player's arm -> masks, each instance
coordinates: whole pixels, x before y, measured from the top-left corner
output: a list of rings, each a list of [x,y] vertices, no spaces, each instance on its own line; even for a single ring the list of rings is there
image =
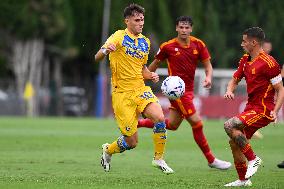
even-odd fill
[[[229,82],[227,88],[225,95],[224,93],[224,98],[227,99],[233,100],[234,98],[234,92],[240,80],[237,79],[233,77]]]
[[[113,44],[112,43],[108,44],[108,45],[105,49],[104,47],[102,48],[96,53],[95,58],[95,62],[99,62],[100,61],[111,52],[115,51],[116,50],[116,46]]]
[[[151,80],[155,83],[159,81],[159,75],[157,73],[153,72],[152,72],[148,69],[146,65],[144,65],[142,72],[143,78],[149,80]]]
[[[212,80],[213,68],[210,60],[205,60],[207,61],[202,62],[205,70],[205,75],[206,75],[205,79],[203,83],[203,87],[209,89],[211,88],[212,84]]]
[[[282,80],[281,75],[276,76],[275,78],[271,79],[271,81],[272,85],[276,92],[276,101],[274,109],[271,113],[271,118],[272,116],[275,121],[276,121],[277,115],[284,101],[284,91],[283,84]]]
[[[148,66],[149,71],[154,72],[156,71],[159,66],[161,61],[157,59],[153,59],[155,60]]]

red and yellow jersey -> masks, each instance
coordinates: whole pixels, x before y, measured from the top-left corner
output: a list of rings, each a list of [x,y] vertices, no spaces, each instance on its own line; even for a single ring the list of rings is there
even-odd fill
[[[135,36],[126,29],[124,30],[119,30],[109,37],[105,43],[102,48],[106,48],[110,42],[116,46],[116,50],[109,54],[110,66],[112,73],[112,85],[114,90],[119,91],[129,91],[133,90],[134,91],[138,88],[145,86],[144,80],[142,75],[142,71],[143,67],[147,62],[150,48],[150,40],[141,34]]]
[[[195,72],[197,65],[199,61],[203,62],[210,59],[210,55],[206,46],[204,42],[197,38],[190,36],[189,38],[190,42],[188,46],[184,46],[179,43],[176,38],[173,39],[166,42],[161,45],[159,50],[156,55],[155,58],[161,61],[167,60],[168,66],[168,71],[169,75],[178,76],[183,79],[185,83],[185,87],[186,91],[194,91],[194,80]]]
[[[233,77],[238,80],[240,80],[244,77],[246,81],[247,85],[248,100],[247,107],[252,107],[259,110],[263,110],[263,114],[269,115],[270,111],[274,109],[274,103],[275,91],[273,87],[271,82],[272,82],[274,78],[281,78],[280,73],[280,66],[273,57],[263,52],[262,51],[253,61],[248,54],[244,54],[242,58],[241,58],[239,62],[239,66]]]

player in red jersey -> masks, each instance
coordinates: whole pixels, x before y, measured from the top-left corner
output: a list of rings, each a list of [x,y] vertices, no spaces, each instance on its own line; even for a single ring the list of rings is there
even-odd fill
[[[283,103],[284,93],[283,85],[280,71],[280,67],[273,57],[264,52],[262,48],[262,44],[265,38],[264,31],[258,27],[253,27],[245,30],[243,34],[241,45],[247,54],[243,55],[239,62],[239,67],[228,84],[227,90],[224,96],[227,99],[234,99],[234,91],[241,79],[245,78],[247,85],[248,100],[245,109],[242,113],[231,118],[225,122],[224,127],[227,134],[230,138],[230,145],[239,179],[224,186],[248,186],[252,185],[250,178],[252,176],[256,173],[259,166],[261,165],[262,161],[258,156],[256,156],[250,145],[249,140],[256,131],[261,128],[276,120],[277,114]],[[275,93],[277,97],[275,102]],[[249,161],[247,165],[246,159]]]
[[[232,164],[229,162],[223,161],[216,158],[211,151],[206,138],[203,132],[203,124],[201,118],[197,112],[193,103],[194,93],[194,81],[195,71],[198,63],[201,61],[205,69],[206,77],[203,84],[204,87],[209,89],[211,87],[212,73],[212,66],[210,60],[210,55],[204,42],[197,38],[189,35],[192,31],[193,22],[190,16],[182,16],[176,19],[176,25],[177,37],[162,44],[153,62],[149,65],[148,69],[154,72],[162,61],[166,60],[168,64],[168,74],[174,76],[178,76],[184,80],[185,84],[185,94],[179,99],[170,101],[171,105],[168,119],[166,119],[166,128],[169,130],[177,130],[183,120],[186,119],[191,126],[194,138],[207,160],[210,167],[224,170],[229,168]],[[144,127],[153,128],[154,125],[152,121],[148,119],[139,120],[138,127]]]
[[[272,45],[271,41],[270,41],[267,39],[266,38],[263,42],[262,47],[263,51],[268,54],[270,54],[270,53],[272,50]],[[253,135],[252,138],[256,138],[259,139],[263,138],[263,136],[258,129]]]

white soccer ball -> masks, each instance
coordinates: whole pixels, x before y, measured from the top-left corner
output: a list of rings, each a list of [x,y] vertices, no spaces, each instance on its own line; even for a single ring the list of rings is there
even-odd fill
[[[179,98],[184,94],[185,90],[185,84],[183,80],[180,77],[176,76],[169,76],[162,82],[161,89],[163,94],[171,100],[174,100]]]

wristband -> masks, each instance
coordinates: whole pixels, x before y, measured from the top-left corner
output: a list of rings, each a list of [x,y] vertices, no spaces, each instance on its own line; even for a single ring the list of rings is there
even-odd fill
[[[106,50],[108,49],[103,48],[105,49],[102,49],[102,53],[105,55],[108,55],[110,53]]]

